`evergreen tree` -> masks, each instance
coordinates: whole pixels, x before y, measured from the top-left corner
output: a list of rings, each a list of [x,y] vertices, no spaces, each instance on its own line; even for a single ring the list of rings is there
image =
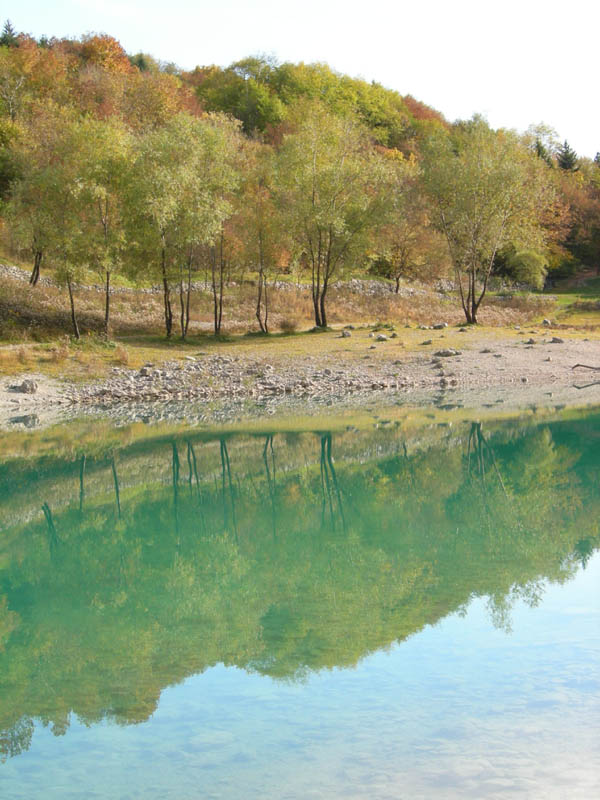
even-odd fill
[[[12,25],[9,19],[7,19],[2,30],[2,34],[0,36],[0,46],[17,47],[19,43],[17,34]]]
[[[557,155],[557,162],[559,167],[564,170],[574,172],[578,170],[578,158],[576,153],[569,145],[566,139],[563,144],[558,146]]]
[[[546,162],[549,166],[553,166],[552,158],[550,153],[548,149],[539,137],[535,140],[535,152],[537,156]]]

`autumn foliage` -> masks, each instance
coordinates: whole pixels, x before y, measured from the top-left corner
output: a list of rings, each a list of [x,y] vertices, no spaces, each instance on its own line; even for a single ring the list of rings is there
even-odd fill
[[[9,24],[0,39],[0,208],[6,249],[33,264],[32,285],[47,266],[63,278],[69,293],[74,332],[78,335],[74,288],[83,269],[98,272],[106,286],[105,330],[109,333],[109,285],[115,272],[141,283],[159,282],[164,286],[166,331],[170,334],[179,315],[183,337],[188,329],[192,278],[199,270],[212,276],[216,333],[220,332],[224,292],[236,271],[256,276],[258,325],[268,332],[270,282],[287,270],[312,282],[316,326],[326,326],[325,299],[329,285],[345,273],[372,273],[394,280],[435,279],[453,264],[457,287],[468,269],[474,282],[486,250],[486,278],[499,273],[509,277],[516,253],[528,253],[528,263],[541,265],[531,285],[542,285],[547,272],[598,266],[600,257],[600,164],[580,158],[545,126],[538,126],[520,138],[478,122],[491,158],[505,158],[502,142],[512,141],[512,164],[521,163],[519,206],[510,216],[528,224],[506,226],[492,249],[482,245],[465,260],[458,246],[471,221],[459,219],[458,197],[466,214],[478,189],[477,144],[462,165],[463,184],[453,188],[455,148],[469,123],[448,124],[441,113],[410,96],[337,72],[324,63],[279,63],[267,57],[249,57],[225,67],[205,65],[186,72],[143,53],[131,55],[110,35],[95,32],[76,39],[40,38],[15,33]],[[439,218],[441,191],[447,189],[445,222]],[[545,188],[534,200],[532,174]],[[432,143],[439,175],[433,180]],[[171,307],[178,293],[181,315]],[[455,227],[449,237],[450,213]],[[490,193],[492,213],[497,205]]]

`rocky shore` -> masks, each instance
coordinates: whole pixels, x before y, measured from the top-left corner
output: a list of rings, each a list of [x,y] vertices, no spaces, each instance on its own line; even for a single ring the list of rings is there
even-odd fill
[[[423,396],[448,397],[449,405],[460,396],[461,406],[470,401],[484,403],[488,394],[514,392],[526,388],[540,396],[551,397],[568,389],[576,397],[586,387],[586,397],[600,401],[600,383],[596,383],[596,373],[574,365],[600,363],[599,342],[551,336],[504,341],[472,335],[465,336],[464,350],[443,346],[443,341],[424,339],[421,352],[405,352],[399,343],[383,334],[365,334],[365,350],[345,360],[338,354],[267,359],[253,356],[199,354],[157,364],[148,363],[138,369],[115,367],[106,379],[84,384],[52,380],[43,376],[30,375],[0,380],[0,418],[6,426],[30,417],[32,425],[45,414],[75,415],[98,412],[129,419],[162,418],[177,407],[177,418],[181,416],[186,405],[200,408],[209,406],[238,407],[247,403],[276,405],[287,404],[290,409],[305,410],[311,405],[342,404],[350,399],[360,402],[373,395],[385,394],[389,403]]]

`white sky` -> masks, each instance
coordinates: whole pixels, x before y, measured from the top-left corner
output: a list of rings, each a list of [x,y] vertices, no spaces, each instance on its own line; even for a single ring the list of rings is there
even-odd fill
[[[450,121],[482,112],[493,127],[525,128],[542,121],[555,128],[561,140],[567,138],[578,154],[593,157],[600,148],[600,122],[598,48],[600,25],[600,4],[595,0],[503,0],[497,3],[481,0],[384,0],[368,4],[360,0],[148,0],[24,0],[0,11],[1,18],[10,18],[15,29],[35,35],[78,36],[91,31],[110,33],[130,52],[147,51],[160,60],[173,61],[184,68],[213,63],[224,66],[249,54],[264,53],[275,55],[280,61],[324,61],[340,72],[377,81],[404,94],[409,93],[444,113]]]

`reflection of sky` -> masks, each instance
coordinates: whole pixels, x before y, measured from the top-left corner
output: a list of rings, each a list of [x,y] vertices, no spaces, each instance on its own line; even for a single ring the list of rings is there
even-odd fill
[[[104,724],[87,729],[74,721],[66,736],[56,738],[45,728],[37,731],[30,751],[0,767],[0,794],[5,800],[69,798],[173,798],[350,798],[531,798],[587,800],[600,794],[600,553],[565,586],[549,586],[538,609],[517,604],[512,613],[513,633],[509,635],[492,627],[483,601],[473,602],[465,618],[454,615],[397,646],[364,659],[356,669],[325,671],[300,684],[281,683],[236,669],[214,668],[164,692],[157,713],[149,722],[127,728]]]

